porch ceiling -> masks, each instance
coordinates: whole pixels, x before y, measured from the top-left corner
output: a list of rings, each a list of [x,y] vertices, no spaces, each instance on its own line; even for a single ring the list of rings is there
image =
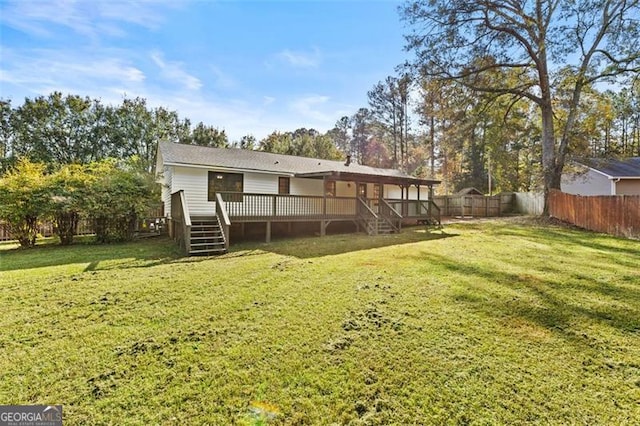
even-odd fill
[[[439,184],[442,181],[436,180],[424,179],[411,177],[397,176],[387,176],[335,171],[328,171],[326,172],[304,173],[297,173],[295,177],[308,178],[326,178],[327,180],[342,181],[349,181],[367,183],[372,183],[389,184],[403,186],[412,185],[431,186]]]

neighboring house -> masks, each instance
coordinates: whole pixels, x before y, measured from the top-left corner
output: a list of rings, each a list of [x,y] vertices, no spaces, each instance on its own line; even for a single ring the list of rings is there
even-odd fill
[[[433,188],[439,181],[412,177],[398,170],[373,168],[352,163],[349,158],[344,161],[338,161],[290,156],[249,150],[213,148],[162,142],[158,147],[156,170],[163,185],[162,198],[165,214],[170,219],[170,232],[190,254],[209,254],[226,249],[234,233],[244,232],[244,224],[261,223],[265,225],[266,241],[270,240],[272,223],[286,223],[313,222],[317,224],[319,233],[323,235],[332,223],[349,222],[371,234],[399,231],[404,220],[413,220],[439,223],[439,213],[432,200]]]
[[[581,195],[640,195],[640,157],[633,157],[625,159],[593,159],[573,164],[563,173],[561,183],[561,190],[566,193]]]

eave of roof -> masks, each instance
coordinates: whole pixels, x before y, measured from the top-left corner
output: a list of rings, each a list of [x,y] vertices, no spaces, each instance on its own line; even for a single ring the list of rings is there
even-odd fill
[[[403,185],[423,185],[430,186],[439,184],[442,181],[418,178],[410,176],[388,176],[353,172],[333,171],[324,171],[326,172],[303,173],[299,173],[295,175],[296,177],[307,178],[326,178],[329,180],[336,180],[355,181],[375,183],[381,183]]]

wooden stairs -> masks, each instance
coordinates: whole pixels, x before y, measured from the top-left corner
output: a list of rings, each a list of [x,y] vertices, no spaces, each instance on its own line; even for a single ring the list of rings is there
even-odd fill
[[[364,228],[368,235],[374,235],[391,234],[397,231],[384,219],[379,217],[377,218],[370,218],[364,221]]]
[[[206,217],[191,217],[191,227],[189,251],[189,255],[194,255],[209,256],[222,254],[226,252],[225,236],[221,228],[220,222],[217,216],[208,216]]]

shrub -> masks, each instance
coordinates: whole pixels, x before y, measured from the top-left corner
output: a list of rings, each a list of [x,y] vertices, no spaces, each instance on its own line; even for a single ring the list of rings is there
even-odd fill
[[[106,161],[90,164],[88,172],[90,176],[84,199],[84,211],[94,220],[97,240],[103,243],[129,240],[133,238],[136,223],[139,217],[147,211],[152,203],[156,202],[159,197],[158,184],[154,182],[152,175],[146,172],[141,172],[134,159],[121,165],[113,161]]]
[[[9,232],[17,238],[21,246],[28,247],[36,244],[38,221],[47,218],[53,219],[54,225],[54,232],[59,238],[62,245],[72,244],[77,228],[78,220],[82,215],[94,220],[97,241],[103,243],[129,240],[133,238],[136,222],[159,197],[159,188],[150,173],[142,171],[135,158],[120,164],[114,160],[106,160],[85,165],[67,165],[52,174],[46,174],[45,164],[21,160],[0,179],[0,219],[6,221]]]
[[[45,165],[40,163],[33,163],[26,159],[19,161],[0,178],[0,219],[6,221],[6,226],[11,234],[18,240],[21,247],[31,247],[35,245],[37,234],[38,220],[50,213],[52,190],[50,182],[45,170]]]

